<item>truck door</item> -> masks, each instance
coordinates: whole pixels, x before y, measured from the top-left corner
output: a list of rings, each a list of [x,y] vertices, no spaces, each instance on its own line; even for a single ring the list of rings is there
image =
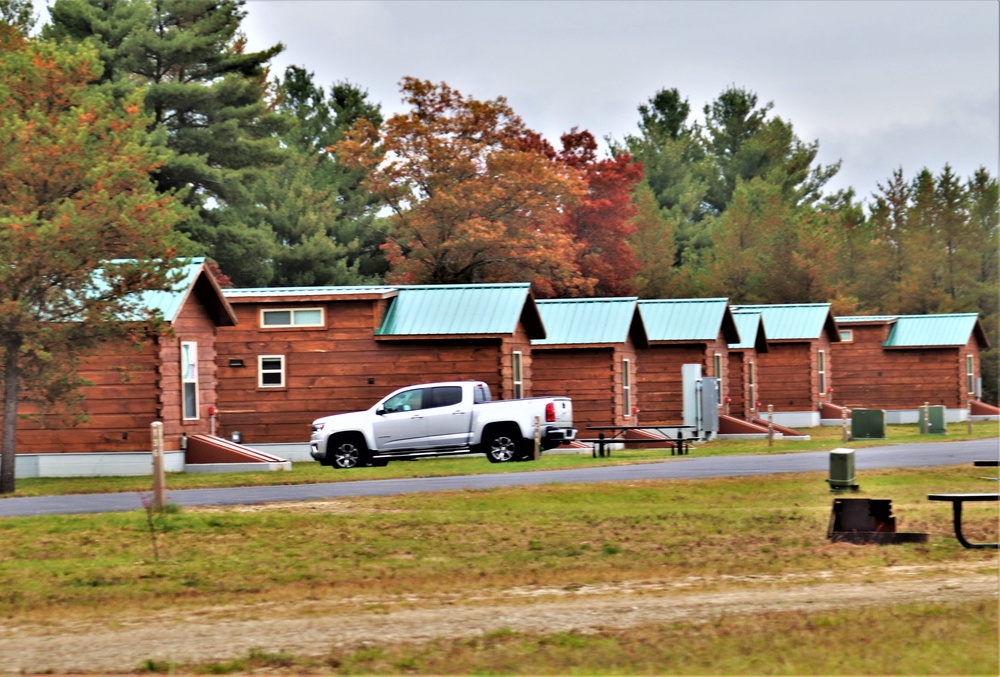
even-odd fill
[[[430,389],[416,388],[398,393],[384,403],[383,410],[373,425],[374,433],[379,450],[405,449],[421,445],[421,439],[425,437],[427,429],[424,406],[425,396]]]
[[[437,386],[425,389],[430,393],[425,392],[425,408],[423,412],[427,426],[427,437],[425,446],[436,447],[462,446],[467,444],[471,427],[472,409],[470,402],[463,402],[463,387],[457,386]]]

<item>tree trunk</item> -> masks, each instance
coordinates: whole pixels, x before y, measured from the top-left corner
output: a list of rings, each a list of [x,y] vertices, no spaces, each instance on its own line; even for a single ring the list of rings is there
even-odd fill
[[[0,495],[15,492],[15,439],[17,423],[17,407],[20,371],[18,365],[19,345],[7,345],[4,354],[4,398],[2,432],[0,436]]]

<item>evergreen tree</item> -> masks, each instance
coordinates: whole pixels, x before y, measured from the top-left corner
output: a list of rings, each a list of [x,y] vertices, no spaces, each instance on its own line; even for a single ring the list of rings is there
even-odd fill
[[[818,150],[818,142],[805,144],[795,135],[792,125],[778,117],[767,117],[774,103],[758,106],[758,98],[754,92],[742,88],[730,87],[704,109],[706,120],[702,138],[705,149],[715,164],[715,174],[711,179],[706,197],[707,207],[716,214],[725,211],[735,190],[737,180],[765,179],[781,187],[782,199],[792,205],[812,205],[822,198],[821,189],[839,170],[840,162],[829,167],[813,166]]]
[[[328,93],[313,83],[312,74],[297,66],[287,68],[283,80],[277,83],[279,111],[289,118],[289,129],[281,136],[291,155],[281,167],[268,173],[261,182],[264,208],[263,217],[276,234],[280,247],[275,258],[274,285],[302,285],[359,284],[379,281],[386,268],[379,246],[385,241],[375,226],[376,213],[381,204],[373,194],[361,185],[366,175],[362,168],[346,166],[329,151],[358,120],[365,119],[377,128],[382,121],[379,105],[368,102],[364,91],[348,83],[336,83]]]
[[[145,107],[151,118],[151,129],[166,129],[173,158],[153,175],[161,191],[183,193],[186,204],[197,209],[200,217],[186,224],[186,232],[220,263],[223,270],[239,285],[265,285],[272,276],[272,259],[276,252],[274,237],[263,220],[242,219],[260,199],[251,191],[264,171],[281,163],[286,155],[277,141],[284,119],[273,111],[267,101],[267,63],[284,48],[281,44],[260,52],[247,52],[238,28],[244,16],[244,0],[57,0],[51,9],[52,23],[46,34],[58,39],[93,40],[99,47],[105,70],[102,79],[120,95],[132,85],[146,86]]]

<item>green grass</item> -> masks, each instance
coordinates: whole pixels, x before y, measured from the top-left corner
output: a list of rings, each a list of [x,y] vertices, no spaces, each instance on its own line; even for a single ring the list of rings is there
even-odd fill
[[[168,489],[205,488],[334,482],[375,479],[447,476],[470,474],[502,473],[627,464],[668,460],[671,456],[668,450],[627,448],[613,451],[611,456],[594,459],[589,453],[575,454],[547,453],[537,462],[506,464],[491,464],[483,457],[428,459],[410,462],[396,461],[383,468],[360,468],[340,472],[311,462],[295,463],[289,472],[197,474],[170,473],[167,480]],[[888,426],[886,440],[854,440],[844,443],[840,428],[827,427],[807,429],[811,440],[776,440],[771,447],[766,440],[725,440],[695,444],[690,452],[694,456],[715,456],[766,453],[790,453],[831,449],[842,446],[853,448],[948,440],[955,441],[996,437],[1000,429],[996,422],[976,422],[970,435],[967,424],[952,424],[947,435],[921,435],[916,425]],[[134,477],[60,478],[34,478],[18,480],[15,496],[28,496],[115,492],[147,492],[151,490],[150,476]]]
[[[746,588],[745,578],[792,577],[792,585],[836,580],[876,586],[895,566],[979,566],[984,573],[997,571],[996,551],[963,550],[953,536],[949,506],[926,501],[927,492],[983,491],[982,469],[961,466],[864,471],[859,497],[891,498],[899,531],[929,532],[929,543],[876,546],[834,544],[825,539],[831,501],[824,473],[516,488],[321,501],[304,506],[275,505],[246,508],[188,508],[155,515],[152,532],[145,512],[0,519],[0,617],[8,628],[22,623],[87,622],[109,625],[154,614],[234,619],[268,612],[276,604],[306,615],[314,602],[340,613],[390,611],[420,606],[462,605],[483,597],[507,601],[507,591],[521,587],[549,594],[594,585],[622,585],[637,581],[685,582],[685,594]],[[210,663],[178,666],[152,655],[142,666],[121,666],[125,670],[205,672],[535,674],[997,674],[997,617],[995,599],[982,603],[899,604],[806,614],[731,615],[706,623],[672,623],[590,633],[520,633],[515,627],[473,639],[445,639],[413,645],[372,642],[346,649],[318,648],[313,655],[292,655],[273,647]],[[966,533],[974,541],[997,541],[997,506],[983,504],[967,507]]]

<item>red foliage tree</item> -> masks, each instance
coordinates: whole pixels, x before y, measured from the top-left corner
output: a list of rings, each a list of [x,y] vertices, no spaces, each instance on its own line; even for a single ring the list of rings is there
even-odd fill
[[[625,296],[634,294],[632,279],[639,270],[639,263],[629,243],[636,229],[633,219],[637,211],[632,197],[643,176],[643,167],[627,153],[620,153],[611,158],[597,159],[597,143],[591,133],[574,129],[561,137],[563,149],[558,155],[559,160],[581,173],[587,184],[587,190],[581,201],[568,209],[566,227],[576,242],[584,245],[577,261],[582,276],[596,279],[595,294],[601,296]]]

